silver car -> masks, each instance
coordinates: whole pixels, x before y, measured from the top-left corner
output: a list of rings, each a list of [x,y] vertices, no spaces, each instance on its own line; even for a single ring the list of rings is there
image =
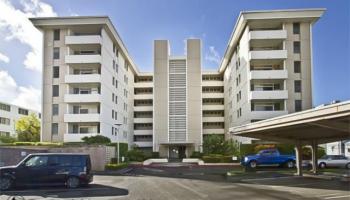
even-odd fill
[[[338,167],[350,169],[350,158],[345,157],[347,156],[339,155],[326,155],[318,159],[318,164],[319,168],[334,167]]]

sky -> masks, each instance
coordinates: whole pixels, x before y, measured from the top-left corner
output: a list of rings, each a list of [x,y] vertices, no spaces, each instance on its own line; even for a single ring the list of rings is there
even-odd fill
[[[305,8],[327,8],[326,12],[313,27],[313,105],[315,106],[335,100],[350,100],[350,65],[349,58],[350,34],[349,30],[350,18],[350,1],[344,0],[208,0],[90,0],[0,0],[0,101],[11,103],[40,111],[41,99],[42,37],[40,32],[34,28],[27,17],[103,15],[109,16],[120,35],[133,60],[141,71],[151,72],[153,68],[153,40],[158,39],[166,39],[170,41],[171,55],[183,55],[185,48],[185,38],[200,38],[202,42],[202,68],[208,70],[217,70],[228,43],[229,38],[240,11],[257,10]]]

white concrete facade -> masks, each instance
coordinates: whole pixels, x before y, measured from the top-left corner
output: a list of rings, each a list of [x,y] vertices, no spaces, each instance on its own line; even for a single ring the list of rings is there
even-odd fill
[[[311,108],[312,104],[312,89],[311,85],[312,61],[311,29],[313,24],[323,13],[324,9],[306,9],[302,10],[288,10],[241,12],[228,44],[225,54],[217,71],[202,71],[201,58],[201,41],[194,39],[187,40],[187,55],[175,56],[170,54],[170,48],[167,40],[156,40],[154,44],[154,72],[140,72],[134,64],[119,36],[108,17],[33,18],[32,23],[44,33],[43,95],[43,141],[79,141],[83,136],[99,134],[109,137],[113,142],[118,141],[127,142],[152,151],[160,152],[164,156],[170,156],[172,146],[177,145],[186,146],[186,157],[194,151],[200,151],[205,135],[216,134],[226,137],[230,127],[265,119]],[[59,113],[54,116],[52,112],[54,103],[59,106]],[[59,96],[53,96],[54,85],[59,85]],[[52,124],[58,124],[58,133],[52,134]],[[59,66],[59,76],[53,77],[54,69]],[[53,58],[56,50],[61,54],[57,60]],[[119,132],[117,138],[115,131]]]
[[[16,130],[15,126],[17,121],[21,118],[28,115],[33,114],[37,116],[40,121],[41,117],[41,113],[40,112],[21,107],[7,103],[3,102],[0,102],[0,136],[9,136],[16,137]]]

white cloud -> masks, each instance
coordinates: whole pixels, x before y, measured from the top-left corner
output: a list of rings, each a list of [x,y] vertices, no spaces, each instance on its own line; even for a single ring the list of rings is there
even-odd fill
[[[23,10],[17,9],[7,0],[0,0],[0,31],[5,32],[5,40],[18,40],[22,43],[27,45],[32,49],[27,54],[23,63],[26,68],[38,71],[41,71],[42,59],[42,35],[39,30],[36,29],[28,19],[30,17],[41,17],[58,16],[53,10],[52,6],[39,0],[24,0],[20,1],[21,5],[23,6]]]
[[[7,63],[9,63],[10,60],[9,57],[4,54],[3,55],[0,51],[0,61]]]
[[[221,63],[220,62],[220,58],[219,54],[216,50],[214,46],[210,46],[209,49],[209,54],[208,52],[205,56],[205,60],[216,63],[217,64]]]
[[[41,94],[40,89],[35,88],[31,86],[27,87],[22,86],[18,86],[16,82],[11,75],[9,75],[7,71],[0,71],[0,99],[3,101],[20,106],[30,109],[36,110],[39,111],[41,110]]]

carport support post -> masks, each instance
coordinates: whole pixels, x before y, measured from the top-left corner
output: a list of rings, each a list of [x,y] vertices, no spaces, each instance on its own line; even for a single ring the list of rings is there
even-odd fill
[[[311,145],[312,155],[312,173],[317,174],[318,170],[317,154],[318,148],[318,144],[316,140],[313,140]]]
[[[303,175],[302,172],[302,146],[300,141],[297,141],[295,146],[296,160],[296,164],[297,170],[296,174],[297,176],[301,176]]]

